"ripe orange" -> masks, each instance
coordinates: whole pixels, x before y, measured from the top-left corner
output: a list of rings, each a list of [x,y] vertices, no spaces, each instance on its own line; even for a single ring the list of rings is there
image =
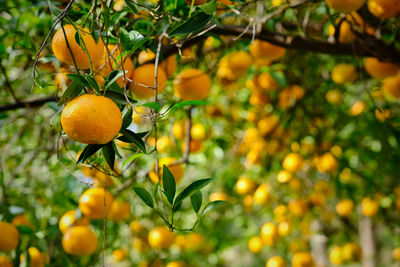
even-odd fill
[[[73,226],[87,226],[91,223],[90,222],[88,218],[84,216],[78,220],[76,218],[76,212],[75,210],[72,210],[68,211],[60,218],[59,223],[59,228],[62,233],[65,234],[68,229]]]
[[[277,228],[274,223],[270,222],[268,222],[264,224],[261,229],[261,237],[264,245],[270,246],[272,245],[277,241],[278,237]]]
[[[111,55],[108,54],[108,51],[106,51],[100,62],[98,62],[95,68],[101,76],[106,77],[114,70],[118,69],[118,67],[125,72],[125,77],[131,80],[134,66],[132,61],[129,57],[121,55],[121,48],[113,44],[108,44],[108,50],[110,51]],[[124,78],[122,75],[117,81],[118,84],[122,89],[124,85]],[[129,80],[125,80],[125,84],[128,84]],[[114,59],[116,60],[117,64],[115,63]],[[123,59],[123,65],[121,63]]]
[[[65,252],[69,254],[81,256],[86,255],[90,255],[94,253],[97,248],[98,240],[95,234],[89,227],[83,226],[74,226],[67,231],[64,235],[62,239],[62,246]]]
[[[279,87],[279,85],[275,79],[267,72],[263,72],[257,76],[257,82],[260,87],[265,90],[270,91],[274,91],[278,89]]]
[[[260,253],[262,249],[263,245],[261,237],[257,236],[252,236],[248,242],[248,247],[251,252],[255,254]]]
[[[61,27],[55,34],[52,41],[52,48],[55,56],[62,62],[70,65],[74,65],[73,56],[78,68],[84,69],[88,69],[90,66],[89,60],[89,56],[93,66],[98,64],[99,60],[101,60],[104,54],[104,48],[102,43],[100,40],[97,44],[89,32],[89,29],[77,26],[80,35],[80,39],[83,47],[87,46],[85,50],[75,41],[76,30],[73,25],[64,25],[65,35]],[[71,51],[68,48],[66,40],[67,40]],[[89,55],[86,53],[86,49],[88,51]]]
[[[280,183],[285,183],[289,182],[292,178],[292,176],[291,172],[285,170],[281,170],[277,175],[277,181]]]
[[[266,184],[261,184],[263,185],[258,186],[254,194],[254,200],[257,204],[262,205],[263,205],[267,204],[270,199],[270,189],[271,189],[270,185]]]
[[[112,252],[112,254],[113,258],[118,262],[122,261],[123,260],[127,257],[127,251],[124,249],[117,249]]]
[[[0,266],[3,267],[13,267],[13,264],[11,260],[6,256],[5,255],[1,255],[0,258]]]
[[[148,235],[148,241],[149,243],[152,248],[163,249],[168,248],[173,244],[175,237],[174,233],[170,231],[167,227],[162,226],[160,227],[156,227],[151,230]]]
[[[13,225],[9,223],[0,221],[0,252],[9,252],[13,250],[18,246],[19,240],[19,233],[16,227]]]
[[[296,216],[299,217],[301,217],[305,215],[308,211],[308,204],[305,200],[301,199],[295,199],[290,201],[288,207],[291,213]]]
[[[315,164],[319,172],[322,172],[331,173],[337,170],[338,166],[338,162],[336,158],[334,157],[332,153],[328,152],[325,152],[321,157],[317,157],[315,160]]]
[[[342,248],[343,255],[343,260],[349,262],[356,262],[360,260],[362,255],[362,250],[360,246],[356,243],[346,243]]]
[[[381,109],[377,108],[376,110],[375,108],[375,117],[376,117],[378,121],[382,122],[389,118],[390,118],[391,114],[391,111],[388,109]]]
[[[267,262],[266,263],[265,267],[286,267],[286,264],[284,260],[281,256],[274,256],[270,258],[269,258]]]
[[[332,249],[329,254],[329,258],[330,262],[334,265],[339,265],[343,264],[343,251],[341,247],[337,246]]]
[[[365,68],[368,73],[373,77],[378,79],[382,79],[388,77],[396,75],[400,70],[400,68],[398,65],[388,62],[383,62],[379,61],[379,59],[371,57],[367,57],[365,61]]]
[[[251,194],[254,190],[256,186],[256,185],[252,180],[247,177],[243,176],[241,176],[237,181],[235,185],[236,192],[241,195],[244,195]]]
[[[146,64],[136,68],[133,72],[132,77],[133,81],[140,84],[130,83],[130,89],[138,99],[146,99],[154,96],[155,92],[154,88],[150,88],[155,86],[155,64]],[[157,71],[157,84],[158,82],[157,93],[159,94],[165,89],[166,85],[167,77],[164,70],[159,67]]]
[[[139,65],[141,65],[145,63],[154,59],[156,55],[151,49],[146,49],[141,51],[138,56],[138,61]]]
[[[326,100],[331,104],[334,105],[336,105],[342,102],[342,95],[340,91],[336,89],[332,89],[334,90],[329,90],[325,95]]]
[[[28,219],[25,214],[20,214],[16,216],[12,219],[12,224],[16,226],[21,225],[27,226],[33,229],[34,229],[34,227],[30,221]]]
[[[206,135],[207,136],[205,127],[200,123],[196,123],[192,125],[191,130],[191,137],[193,140],[202,141],[206,139]]]
[[[251,55],[255,58],[261,58],[271,60],[276,60],[282,57],[285,53],[286,49],[261,40],[255,40],[254,43],[250,44],[249,49]]]
[[[219,200],[220,201],[224,201],[228,202],[229,201],[229,197],[226,193],[222,192],[214,192],[209,195],[209,201],[211,202]]]
[[[106,190],[102,188],[92,188],[85,191],[81,196],[79,200],[79,207],[84,215],[85,215],[91,219],[102,219],[106,212],[106,215],[110,213],[113,201],[112,195]],[[105,210],[103,209],[105,204]]]
[[[300,154],[296,153],[289,153],[284,159],[282,165],[284,169],[290,172],[295,172],[300,171],[303,167],[303,159]]]
[[[400,97],[400,73],[395,76],[389,77],[384,79],[383,82],[382,87],[382,91],[390,98],[399,99]]]
[[[375,16],[380,18],[387,19],[397,16],[400,12],[400,2],[397,0],[368,0],[368,8],[371,13]]]
[[[165,59],[160,63],[160,67],[164,70],[168,78],[169,78],[173,77],[177,69],[177,62],[176,57],[175,55],[171,55]]]
[[[47,256],[46,254],[41,252],[35,247],[30,247],[28,248],[28,252],[30,259],[30,267],[43,267],[45,266],[46,256]],[[20,258],[22,263],[23,262],[25,261],[25,258],[23,254],[22,253]]]
[[[357,116],[361,114],[364,110],[366,105],[365,102],[361,101],[356,101],[358,102],[355,102],[352,106],[349,111],[350,115],[355,116]]]
[[[108,218],[113,221],[123,221],[127,219],[129,217],[130,213],[130,207],[129,203],[125,202],[117,201],[113,201],[109,215],[108,213]]]
[[[177,75],[174,81],[174,92],[180,99],[185,100],[200,100],[205,99],[208,95],[210,91],[211,87],[211,81],[208,75],[204,73],[198,69],[185,69]]]
[[[312,256],[311,253],[307,252],[298,252],[294,254],[292,258],[292,267],[313,267],[314,265],[314,261]]]
[[[328,4],[327,5],[339,12],[350,12],[358,10],[366,1],[367,0],[326,0],[324,1]]]
[[[61,124],[66,134],[72,139],[80,143],[93,144],[105,144],[111,141],[118,133],[122,125],[122,115],[117,105],[110,99],[103,96],[99,96],[86,94],[78,97],[69,102],[64,108],[61,115]]]
[[[228,66],[235,75],[240,77],[241,76],[245,74],[252,63],[252,57],[247,52],[243,51],[237,51],[229,56],[228,62]]]
[[[184,267],[186,266],[185,262],[181,261],[171,261],[173,262],[169,262],[165,267]]]
[[[363,215],[368,217],[372,217],[376,215],[378,211],[379,207],[379,203],[375,200],[372,199],[368,197],[367,197],[363,199],[361,205]]]
[[[343,63],[337,65],[332,69],[331,76],[332,79],[335,83],[340,84],[352,83],[353,82],[357,79],[357,74],[355,69],[353,65],[349,64]]]
[[[354,208],[354,204],[352,200],[348,199],[344,199],[346,200],[342,200],[337,203],[336,208],[336,212],[341,216],[345,217],[349,217],[352,213]]]
[[[396,247],[398,248],[394,248],[392,252],[392,258],[396,261],[400,261],[400,247]]]

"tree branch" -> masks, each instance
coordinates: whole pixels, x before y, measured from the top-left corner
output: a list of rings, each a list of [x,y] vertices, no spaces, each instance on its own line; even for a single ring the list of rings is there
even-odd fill
[[[0,112],[4,112],[6,111],[13,110],[21,108],[32,108],[41,106],[48,102],[58,101],[58,98],[55,96],[49,96],[45,97],[33,100],[24,100],[26,101],[21,100],[20,102],[12,104],[8,104],[1,106],[0,107]]]

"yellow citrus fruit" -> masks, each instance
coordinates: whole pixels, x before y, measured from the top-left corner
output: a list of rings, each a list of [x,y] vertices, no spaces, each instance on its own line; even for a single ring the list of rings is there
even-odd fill
[[[130,89],[137,98],[142,99],[146,99],[154,96],[155,92],[154,85],[155,87],[155,65],[150,63],[138,67],[133,71],[132,76],[133,81],[130,85]],[[163,69],[159,67],[157,71],[157,85],[158,83],[157,92],[158,94],[162,93],[166,87],[167,76]]]
[[[0,252],[9,252],[15,249],[17,246],[19,242],[19,233],[16,227],[12,224],[5,222],[1,222],[0,220]]]
[[[211,87],[211,81],[209,76],[205,73],[198,69],[186,69],[182,71],[175,77],[174,84],[174,92],[176,96],[183,100],[202,100],[206,98],[209,94]]]
[[[169,78],[173,77],[177,69],[177,62],[176,57],[175,55],[171,55],[165,59],[160,63],[160,67],[164,70],[168,78]]]
[[[349,217],[352,213],[354,208],[354,204],[352,200],[348,199],[344,199],[346,200],[342,200],[337,203],[336,208],[336,212],[341,216],[345,217]]]
[[[269,258],[267,262],[266,263],[265,267],[286,267],[286,264],[284,260],[281,256],[274,256],[270,258]]]
[[[268,245],[266,246],[271,246],[277,241],[278,237],[277,228],[274,223],[270,222],[268,222],[264,224],[261,229],[261,236],[263,244]]]
[[[378,121],[382,122],[390,118],[391,114],[391,111],[388,109],[381,109],[377,108],[376,110],[375,108],[375,117],[376,117]]]
[[[236,192],[241,195],[246,195],[251,194],[254,190],[256,186],[256,185],[252,180],[247,177],[243,176],[241,176],[238,180],[235,185]]]
[[[151,230],[148,235],[148,241],[150,245],[152,248],[163,249],[168,248],[173,244],[175,237],[174,233],[170,231],[167,227],[161,226],[163,227],[156,227]]]
[[[277,181],[280,183],[285,183],[289,182],[292,178],[292,176],[291,172],[285,170],[281,170],[277,175]]]
[[[282,165],[284,169],[290,172],[295,172],[300,171],[303,167],[303,159],[301,155],[297,153],[289,153],[284,159]]]
[[[358,10],[366,1],[367,0],[326,0],[324,1],[328,4],[327,5],[339,12],[350,12]]]
[[[104,54],[104,48],[101,40],[96,43],[94,39],[87,28],[83,28],[76,26],[79,31],[81,45],[87,49],[82,49],[80,45],[76,42],[75,38],[76,30],[73,25],[64,25],[65,37],[62,28],[58,29],[53,37],[52,44],[52,49],[55,55],[60,61],[69,65],[74,65],[73,57],[74,57],[77,67],[81,69],[87,69],[90,67],[89,56],[93,66],[98,64],[98,61],[101,60]],[[67,45],[67,41],[71,50],[71,52]]]
[[[13,264],[11,260],[6,256],[5,255],[1,255],[0,258],[0,266],[3,267],[13,267]]]
[[[248,242],[248,247],[251,252],[255,254],[260,253],[262,249],[263,245],[263,243],[261,237],[257,236],[254,236],[250,238]]]
[[[209,201],[211,202],[219,200],[220,201],[224,201],[228,202],[229,201],[229,197],[226,193],[222,192],[214,192],[209,195]]]
[[[364,111],[365,107],[365,102],[361,101],[356,101],[358,102],[355,102],[352,106],[349,111],[350,115],[354,116],[358,116],[359,115]]]
[[[84,216],[77,220],[76,217],[76,211],[74,210],[70,210],[63,214],[59,221],[59,228],[62,233],[65,234],[68,229],[73,226],[89,226],[90,222],[88,218]]]
[[[329,254],[329,258],[330,262],[334,265],[341,265],[343,262],[343,251],[341,247],[337,246],[332,249]]]
[[[314,261],[312,256],[311,253],[307,252],[298,252],[294,254],[292,258],[292,267],[313,267],[314,265]]]
[[[122,125],[122,114],[118,107],[112,100],[106,97],[86,94],[74,99],[65,106],[61,115],[61,124],[66,134],[72,139],[78,142],[88,144],[105,144],[111,141],[118,133]]]
[[[127,219],[129,217],[130,213],[130,207],[129,203],[121,201],[113,201],[110,212],[108,215],[108,218],[113,221],[123,221]]]
[[[112,55],[109,55],[107,51],[100,62],[95,66],[96,69],[101,76],[106,77],[114,70],[120,69],[124,71],[126,78],[131,79],[133,71],[134,66],[132,61],[129,57],[121,55],[121,48],[113,44],[109,44],[108,49]],[[124,85],[124,78],[122,75],[117,81],[118,84],[122,89]],[[125,84],[128,84],[129,80],[125,80]],[[123,64],[120,63],[123,61]]]
[[[263,118],[259,121],[257,125],[260,133],[261,135],[265,136],[272,132],[274,130],[275,130],[279,122],[279,117],[274,115],[272,116],[267,116]]]
[[[330,104],[334,105],[338,104],[342,102],[342,95],[340,91],[336,89],[334,89],[329,91],[325,94],[326,101],[327,100]]]
[[[79,200],[79,207],[83,214],[92,219],[100,219],[104,218],[105,212],[107,216],[111,210],[113,202],[113,198],[111,194],[106,190],[102,188],[92,188],[85,191],[81,196]]]
[[[332,153],[328,152],[325,152],[321,157],[317,157],[315,160],[315,164],[318,170],[318,171],[322,172],[331,173],[337,170],[338,166],[338,162],[336,158],[334,157]]]
[[[144,251],[148,249],[149,249],[149,245],[146,238],[136,237],[134,237],[131,242],[132,247],[139,253]]]
[[[191,138],[194,140],[201,141],[205,139],[206,139],[206,131],[204,125],[200,123],[196,123],[192,125],[191,130]]]
[[[142,50],[139,54],[138,57],[138,61],[139,65],[141,65],[145,63],[154,59],[156,55],[151,49],[147,48],[146,50]]]
[[[138,233],[139,233],[145,230],[145,227],[137,220],[133,220],[129,225],[132,232],[137,234]]]
[[[278,89],[279,87],[279,85],[275,79],[267,72],[263,72],[257,76],[257,80],[258,84],[262,89],[270,91],[274,91]]]
[[[112,255],[115,260],[115,261],[119,262],[124,260],[127,256],[127,251],[124,249],[117,249],[112,252]]]
[[[305,215],[308,211],[308,204],[305,200],[301,199],[290,200],[288,207],[291,213],[296,216],[301,217]]]
[[[362,250],[360,246],[358,244],[354,243],[346,243],[342,248],[342,256],[344,261],[351,262],[356,262],[360,260],[362,255]]]
[[[398,248],[394,248],[392,252],[392,258],[396,261],[400,261],[400,247],[396,247]]]
[[[266,184],[261,184],[263,185],[258,186],[254,194],[254,200],[256,203],[260,205],[264,205],[268,203],[270,199],[270,192],[271,188],[270,185]]]
[[[364,216],[371,217],[375,216],[377,214],[379,207],[379,203],[375,200],[372,199],[368,197],[367,197],[362,200],[361,207],[362,213]]]
[[[331,76],[332,79],[335,83],[340,84],[352,83],[353,82],[357,79],[357,75],[355,67],[350,64],[342,63],[337,65],[332,69]]]
[[[62,239],[62,246],[65,252],[72,255],[76,255],[80,256],[93,254],[97,248],[98,240],[95,234],[89,227],[83,226],[74,226],[69,229],[64,235]]]
[[[397,16],[400,12],[400,2],[397,0],[368,0],[368,8],[371,13],[375,16],[380,18],[387,19]]]
[[[291,230],[291,224],[287,221],[283,221],[278,224],[278,234],[281,236],[286,236],[290,234]]]
[[[30,247],[28,248],[28,252],[30,259],[30,267],[43,267],[45,266],[46,254],[41,253],[36,247]],[[24,262],[25,260],[24,255],[21,255],[21,261]]]
[[[173,262],[169,262],[166,266],[167,267],[184,267],[186,266],[185,262],[181,261],[171,261]]]
[[[383,81],[382,87],[382,91],[390,98],[396,99],[400,99],[400,72],[398,75],[390,77],[385,78]]]
[[[373,77],[379,79],[384,79],[384,78],[396,75],[400,70],[399,66],[390,62],[380,62],[378,58],[368,57],[365,61],[365,68],[368,73]]]
[[[122,11],[125,5],[125,1],[123,0],[116,0],[113,5],[114,12],[115,11]]]
[[[20,215],[16,215],[12,220],[12,224],[16,226],[21,225],[27,226],[33,229],[34,229],[34,227],[30,221],[28,219],[25,214],[18,214]]]
[[[285,49],[279,46],[274,45],[270,43],[260,40],[255,40],[253,44],[252,42],[249,47],[250,54],[255,58],[262,58],[270,60],[276,60],[282,57],[285,53]]]
[[[234,73],[238,76],[241,76],[245,74],[252,63],[252,58],[247,52],[243,51],[237,51],[229,56],[228,61],[228,66],[231,70]]]

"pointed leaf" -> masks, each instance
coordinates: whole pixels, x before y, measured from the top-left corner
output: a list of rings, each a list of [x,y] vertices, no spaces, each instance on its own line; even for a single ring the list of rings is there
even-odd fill
[[[131,162],[136,159],[140,157],[141,156],[146,155],[143,153],[138,153],[134,154],[129,157],[123,162],[122,167],[123,167]]]
[[[33,229],[25,225],[19,225],[17,226],[18,232],[22,235],[30,235],[34,232]]]
[[[104,95],[104,96],[109,98],[115,102],[116,104],[123,105],[129,104],[126,99],[124,94],[122,93],[117,92],[113,90],[107,90]],[[132,103],[138,102],[132,99],[132,98],[128,96],[129,101]]]
[[[191,17],[183,23],[171,31],[169,35],[172,36],[180,35],[195,32],[202,29],[211,20],[212,16],[205,13],[205,12],[201,12]]]
[[[76,165],[86,162],[86,160],[94,154],[104,146],[104,144],[91,144],[87,145],[80,155],[76,163]]]
[[[128,142],[136,144],[144,153],[146,153],[146,149],[145,145],[143,141],[138,135],[131,131],[126,129],[123,129],[120,131],[123,135],[128,141]],[[119,140],[124,141],[119,138],[118,138]]]
[[[194,194],[190,196],[191,203],[193,208],[196,213],[199,211],[202,204],[202,195],[200,190],[194,193]]]
[[[102,150],[104,158],[108,164],[112,171],[113,169],[114,171],[115,155],[114,149],[111,141],[104,146],[103,145]]]
[[[82,75],[74,73],[71,73],[66,75],[68,78],[84,87],[89,87],[89,85],[87,81]]]
[[[108,89],[110,86],[111,85],[115,82],[122,76],[123,76],[123,72],[119,70],[113,70],[108,76],[105,83],[104,90]]]
[[[217,1],[215,0],[213,0],[205,4],[199,6],[200,9],[206,13],[206,14],[211,15],[217,10]]]
[[[131,108],[130,107],[126,113],[123,118],[122,129],[126,129],[125,128],[129,127],[129,126],[132,122],[132,114],[133,112]]]
[[[145,204],[152,208],[154,207],[153,200],[150,194],[146,189],[139,187],[134,187],[133,189],[136,193],[142,200]]]
[[[138,11],[134,3],[132,2],[130,1],[132,0],[126,0],[125,2],[130,9],[135,15],[136,13],[137,15]]]
[[[161,107],[160,106],[157,102],[149,102],[144,104],[141,106],[145,106],[155,110],[158,112],[159,112]]]
[[[60,106],[70,101],[75,98],[80,94],[83,89],[83,86],[75,82],[72,82],[68,87],[58,102],[59,107]]]
[[[100,91],[99,87],[95,79],[89,75],[87,74],[85,74],[85,77],[87,81],[90,86],[90,88],[93,88],[98,94]]]
[[[111,141],[115,154],[118,158],[122,158],[122,157],[119,152],[117,147],[114,141]]]
[[[220,206],[228,204],[228,202],[219,200],[215,200],[217,201],[210,202],[207,204],[202,213],[201,216],[203,216],[207,213],[213,209],[214,209]]]
[[[213,178],[206,178],[208,179],[204,179],[198,180],[194,182],[184,189],[177,197],[174,202],[174,206],[175,205],[180,202],[194,193],[207,185],[215,179]]]
[[[208,103],[208,102],[201,100],[188,100],[186,101],[182,101],[174,105],[171,109],[173,111],[185,106],[190,106],[207,105]]]
[[[176,190],[176,186],[175,179],[173,175],[166,165],[164,163],[163,168],[163,174],[162,178],[163,182],[164,193],[168,200],[170,204],[173,204],[173,201],[175,196]]]

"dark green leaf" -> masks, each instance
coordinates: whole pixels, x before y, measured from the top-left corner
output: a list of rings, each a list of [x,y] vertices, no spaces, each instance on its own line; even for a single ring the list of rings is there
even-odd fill
[[[77,164],[83,163],[87,161],[86,160],[94,154],[104,146],[104,144],[90,144],[88,145],[87,145],[80,155],[76,163]]]
[[[78,45],[82,45],[80,43],[80,36],[78,31],[77,30],[74,36],[75,40]]]
[[[155,186],[153,193],[154,199],[157,204],[158,202],[158,192],[160,184],[160,182],[159,180]]]
[[[87,81],[81,74],[71,73],[72,74],[67,74],[66,76],[73,81],[79,84],[84,87],[89,87],[89,85]]]
[[[143,38],[137,41],[130,50],[130,53],[134,53],[138,48],[143,47],[145,43],[151,40],[150,38],[146,37],[144,38]]]
[[[176,186],[175,179],[173,175],[166,165],[163,165],[163,174],[162,179],[163,183],[164,193],[169,203],[172,204],[175,196],[176,190]]]
[[[86,81],[87,81],[90,86],[90,88],[93,88],[98,94],[100,91],[99,87],[95,79],[88,74],[85,74]]]
[[[122,47],[125,51],[127,51],[134,47],[134,46],[144,38],[142,34],[137,31],[133,30],[129,32],[128,32],[124,29],[121,28],[120,34]]]
[[[195,32],[202,29],[211,20],[212,16],[207,14],[203,12],[200,12],[193,16],[177,27],[171,31],[169,35],[173,36]]]
[[[107,90],[104,95],[104,96],[109,98],[113,100],[116,104],[123,105],[129,104],[128,103],[126,100],[125,95],[114,91],[115,90]],[[128,98],[131,103],[133,103],[138,102],[133,99],[129,97]]]
[[[115,153],[115,156],[116,154],[118,158],[122,158],[122,157],[119,152],[117,147],[116,146],[115,142],[113,141],[111,142]]]
[[[98,30],[93,30],[91,33],[91,34],[94,39],[96,43],[98,43],[100,38],[100,31]]]
[[[20,234],[23,235],[31,235],[33,232],[32,228],[29,227],[25,225],[18,225],[17,228]]]
[[[112,170],[114,170],[115,156],[114,148],[113,147],[112,142],[110,142],[108,143],[102,147],[102,150],[104,158],[111,169]]]
[[[119,70],[113,70],[108,76],[105,83],[104,90],[105,90],[110,87],[110,85],[117,81],[122,75],[123,77],[123,72]]]
[[[157,102],[149,102],[144,104],[141,106],[145,106],[155,110],[158,112],[159,112],[161,107],[160,106]]]
[[[202,195],[200,190],[194,193],[194,194],[190,196],[191,203],[193,208],[196,213],[199,211],[202,204]]]
[[[277,72],[270,72],[271,77],[275,80],[276,80],[279,85],[283,87],[287,87],[288,84],[285,76],[283,72],[279,71],[275,71]]]
[[[136,193],[142,200],[145,204],[152,208],[154,207],[153,200],[150,194],[146,189],[139,187],[134,187],[133,189]]]
[[[125,0],[125,2],[130,9],[135,15],[136,13],[137,15],[138,11],[134,3],[129,0]]]
[[[206,178],[208,179],[204,179],[198,180],[192,183],[181,192],[177,197],[174,202],[174,205],[176,205],[176,203],[183,201],[183,200],[202,188],[214,180],[214,178]]]
[[[131,108],[130,107],[126,113],[123,118],[122,129],[126,129],[125,128],[129,127],[129,126],[132,122],[132,114],[133,112]]]
[[[206,13],[206,14],[211,15],[217,10],[217,1],[215,0],[213,0],[205,4],[199,6],[200,9]]]
[[[180,107],[188,106],[192,106],[207,105],[208,103],[208,102],[201,100],[189,100],[185,101],[182,101],[174,105],[171,109],[172,110],[176,110],[182,108]]]
[[[135,144],[145,153],[146,153],[146,149],[145,145],[143,141],[138,135],[131,131],[126,129],[123,129],[120,131],[123,135],[130,143],[134,143]],[[122,141],[124,141],[120,139],[121,138],[117,138],[119,139]]]
[[[176,212],[180,210],[182,206],[182,201],[179,202],[174,204],[173,207],[173,212]]]
[[[61,97],[58,103],[59,107],[60,106],[70,101],[75,98],[80,94],[83,89],[83,86],[75,82],[72,82],[68,87],[64,93]]]
[[[217,207],[228,204],[228,202],[219,200],[215,200],[217,201],[210,202],[207,204],[202,213],[201,216],[205,215],[205,214],[213,209],[215,209]]]

